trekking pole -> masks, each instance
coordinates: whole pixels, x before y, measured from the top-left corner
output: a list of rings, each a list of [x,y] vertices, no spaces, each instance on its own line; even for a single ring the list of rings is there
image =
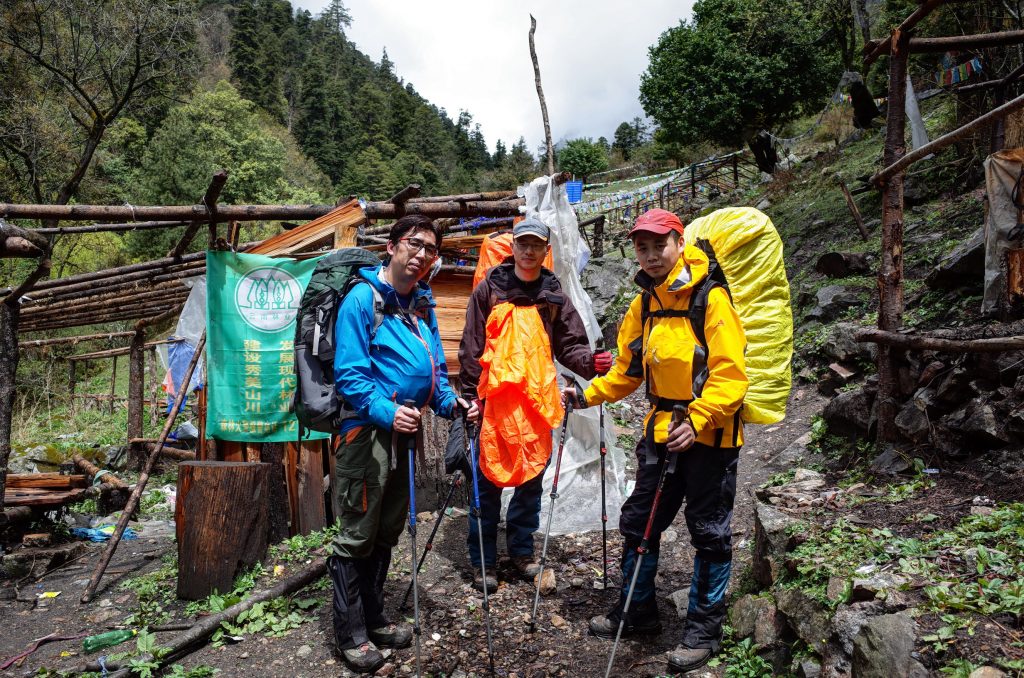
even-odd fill
[[[607,549],[607,524],[608,518],[606,504],[606,460],[607,452],[604,413],[603,402],[599,407],[599,424],[601,492],[602,549],[603,557],[603,572],[602,576],[603,584],[603,590],[608,590],[607,569],[608,558]]]
[[[494,669],[493,646],[486,572],[486,560],[484,547],[479,489],[477,458],[477,443],[476,439],[477,431],[475,425],[464,424],[469,444],[469,460],[471,469],[473,490],[473,507],[476,517],[478,531],[481,571],[483,590],[483,605],[487,642],[490,675],[494,676]],[[463,417],[465,422],[467,412],[463,411]]]
[[[456,489],[461,483],[463,475],[461,470],[456,470],[444,501],[441,507],[438,517],[429,536],[423,552],[419,559],[416,569],[417,574],[421,569],[427,555],[432,549],[432,545],[446,510],[451,501]],[[411,581],[399,607],[400,611],[407,608],[408,599],[413,589],[413,584]]]
[[[409,455],[408,473],[409,487],[409,532],[411,540],[411,558],[415,558],[417,552],[416,537],[415,479],[416,437],[414,433],[410,440],[408,449]],[[413,568],[411,585],[413,590],[414,612],[414,623],[416,674],[417,678],[422,675],[420,653],[421,649],[420,638],[421,633],[418,597],[418,587],[417,576],[418,568]],[[403,406],[415,409],[416,405],[413,400],[405,400]]]
[[[657,487],[652,503],[651,509],[640,545],[637,548],[637,556],[626,599],[621,615],[605,675],[605,678],[610,677],[617,649],[622,633],[644,555],[648,552],[648,543],[657,509],[660,501],[667,475],[670,469],[670,461],[668,457],[671,453],[666,450],[666,457],[663,462]],[[687,414],[687,407],[681,404],[673,406],[672,423],[673,429],[685,421]],[[671,464],[673,471],[675,464]]]
[[[541,586],[546,559],[546,554],[549,538],[557,491],[560,469],[560,465],[566,437],[569,416],[572,410],[572,403],[567,401],[563,420],[556,460],[556,465],[550,495],[551,500],[540,561],[540,569],[537,575],[535,597],[532,614],[529,624],[529,632],[534,633]]]

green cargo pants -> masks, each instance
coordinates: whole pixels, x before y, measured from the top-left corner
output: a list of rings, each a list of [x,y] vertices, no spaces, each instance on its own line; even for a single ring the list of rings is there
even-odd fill
[[[391,468],[392,431],[372,426],[364,426],[347,433],[335,451],[335,471],[332,483],[332,498],[334,513],[340,518],[341,528],[332,545],[333,555],[346,558],[361,559],[369,557],[376,544],[391,548],[396,546],[407,521],[409,506],[408,469],[408,436],[399,436],[395,451],[396,468]]]

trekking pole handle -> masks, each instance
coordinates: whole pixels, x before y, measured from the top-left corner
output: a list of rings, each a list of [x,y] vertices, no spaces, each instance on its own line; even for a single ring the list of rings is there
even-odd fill
[[[687,421],[688,415],[688,406],[683,404],[675,404],[672,409],[671,427],[673,430],[677,426],[681,425]],[[667,473],[673,473],[676,469],[678,454],[671,454],[667,460],[668,466]]]

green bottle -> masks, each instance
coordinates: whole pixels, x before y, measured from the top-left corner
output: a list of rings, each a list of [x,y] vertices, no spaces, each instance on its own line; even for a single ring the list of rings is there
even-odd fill
[[[101,649],[116,645],[128,640],[136,635],[137,631],[130,629],[120,629],[106,632],[87,637],[83,641],[83,647],[86,653],[91,653]]]

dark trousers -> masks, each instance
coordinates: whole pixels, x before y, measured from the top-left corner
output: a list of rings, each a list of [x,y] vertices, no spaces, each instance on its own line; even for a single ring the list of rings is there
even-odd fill
[[[544,471],[532,479],[515,488],[506,515],[506,542],[510,556],[532,556],[534,552],[533,534],[539,529]],[[487,569],[494,568],[497,560],[497,534],[500,517],[502,489],[489,481],[478,467],[477,472],[479,487],[484,548]],[[477,568],[481,567],[477,520],[470,510],[467,545],[472,565]],[[473,490],[470,482],[469,492]]]
[[[716,649],[725,615],[724,595],[731,571],[732,547],[731,520],[735,496],[739,448],[713,448],[696,442],[691,448],[677,455],[677,469],[667,476],[648,542],[649,554],[644,561],[657,563],[661,534],[671,525],[685,499],[684,514],[693,547],[696,551],[689,609],[683,643],[690,647],[712,647]],[[638,463],[635,489],[621,508],[620,531],[624,539],[624,551],[634,551],[641,543],[667,451],[664,444],[656,445],[658,464],[645,464],[646,441],[642,439],[637,447]],[[643,580],[645,589],[634,591],[634,600],[646,600],[653,595],[654,575],[638,577],[638,590]],[[624,559],[623,601],[632,573],[632,558]]]

